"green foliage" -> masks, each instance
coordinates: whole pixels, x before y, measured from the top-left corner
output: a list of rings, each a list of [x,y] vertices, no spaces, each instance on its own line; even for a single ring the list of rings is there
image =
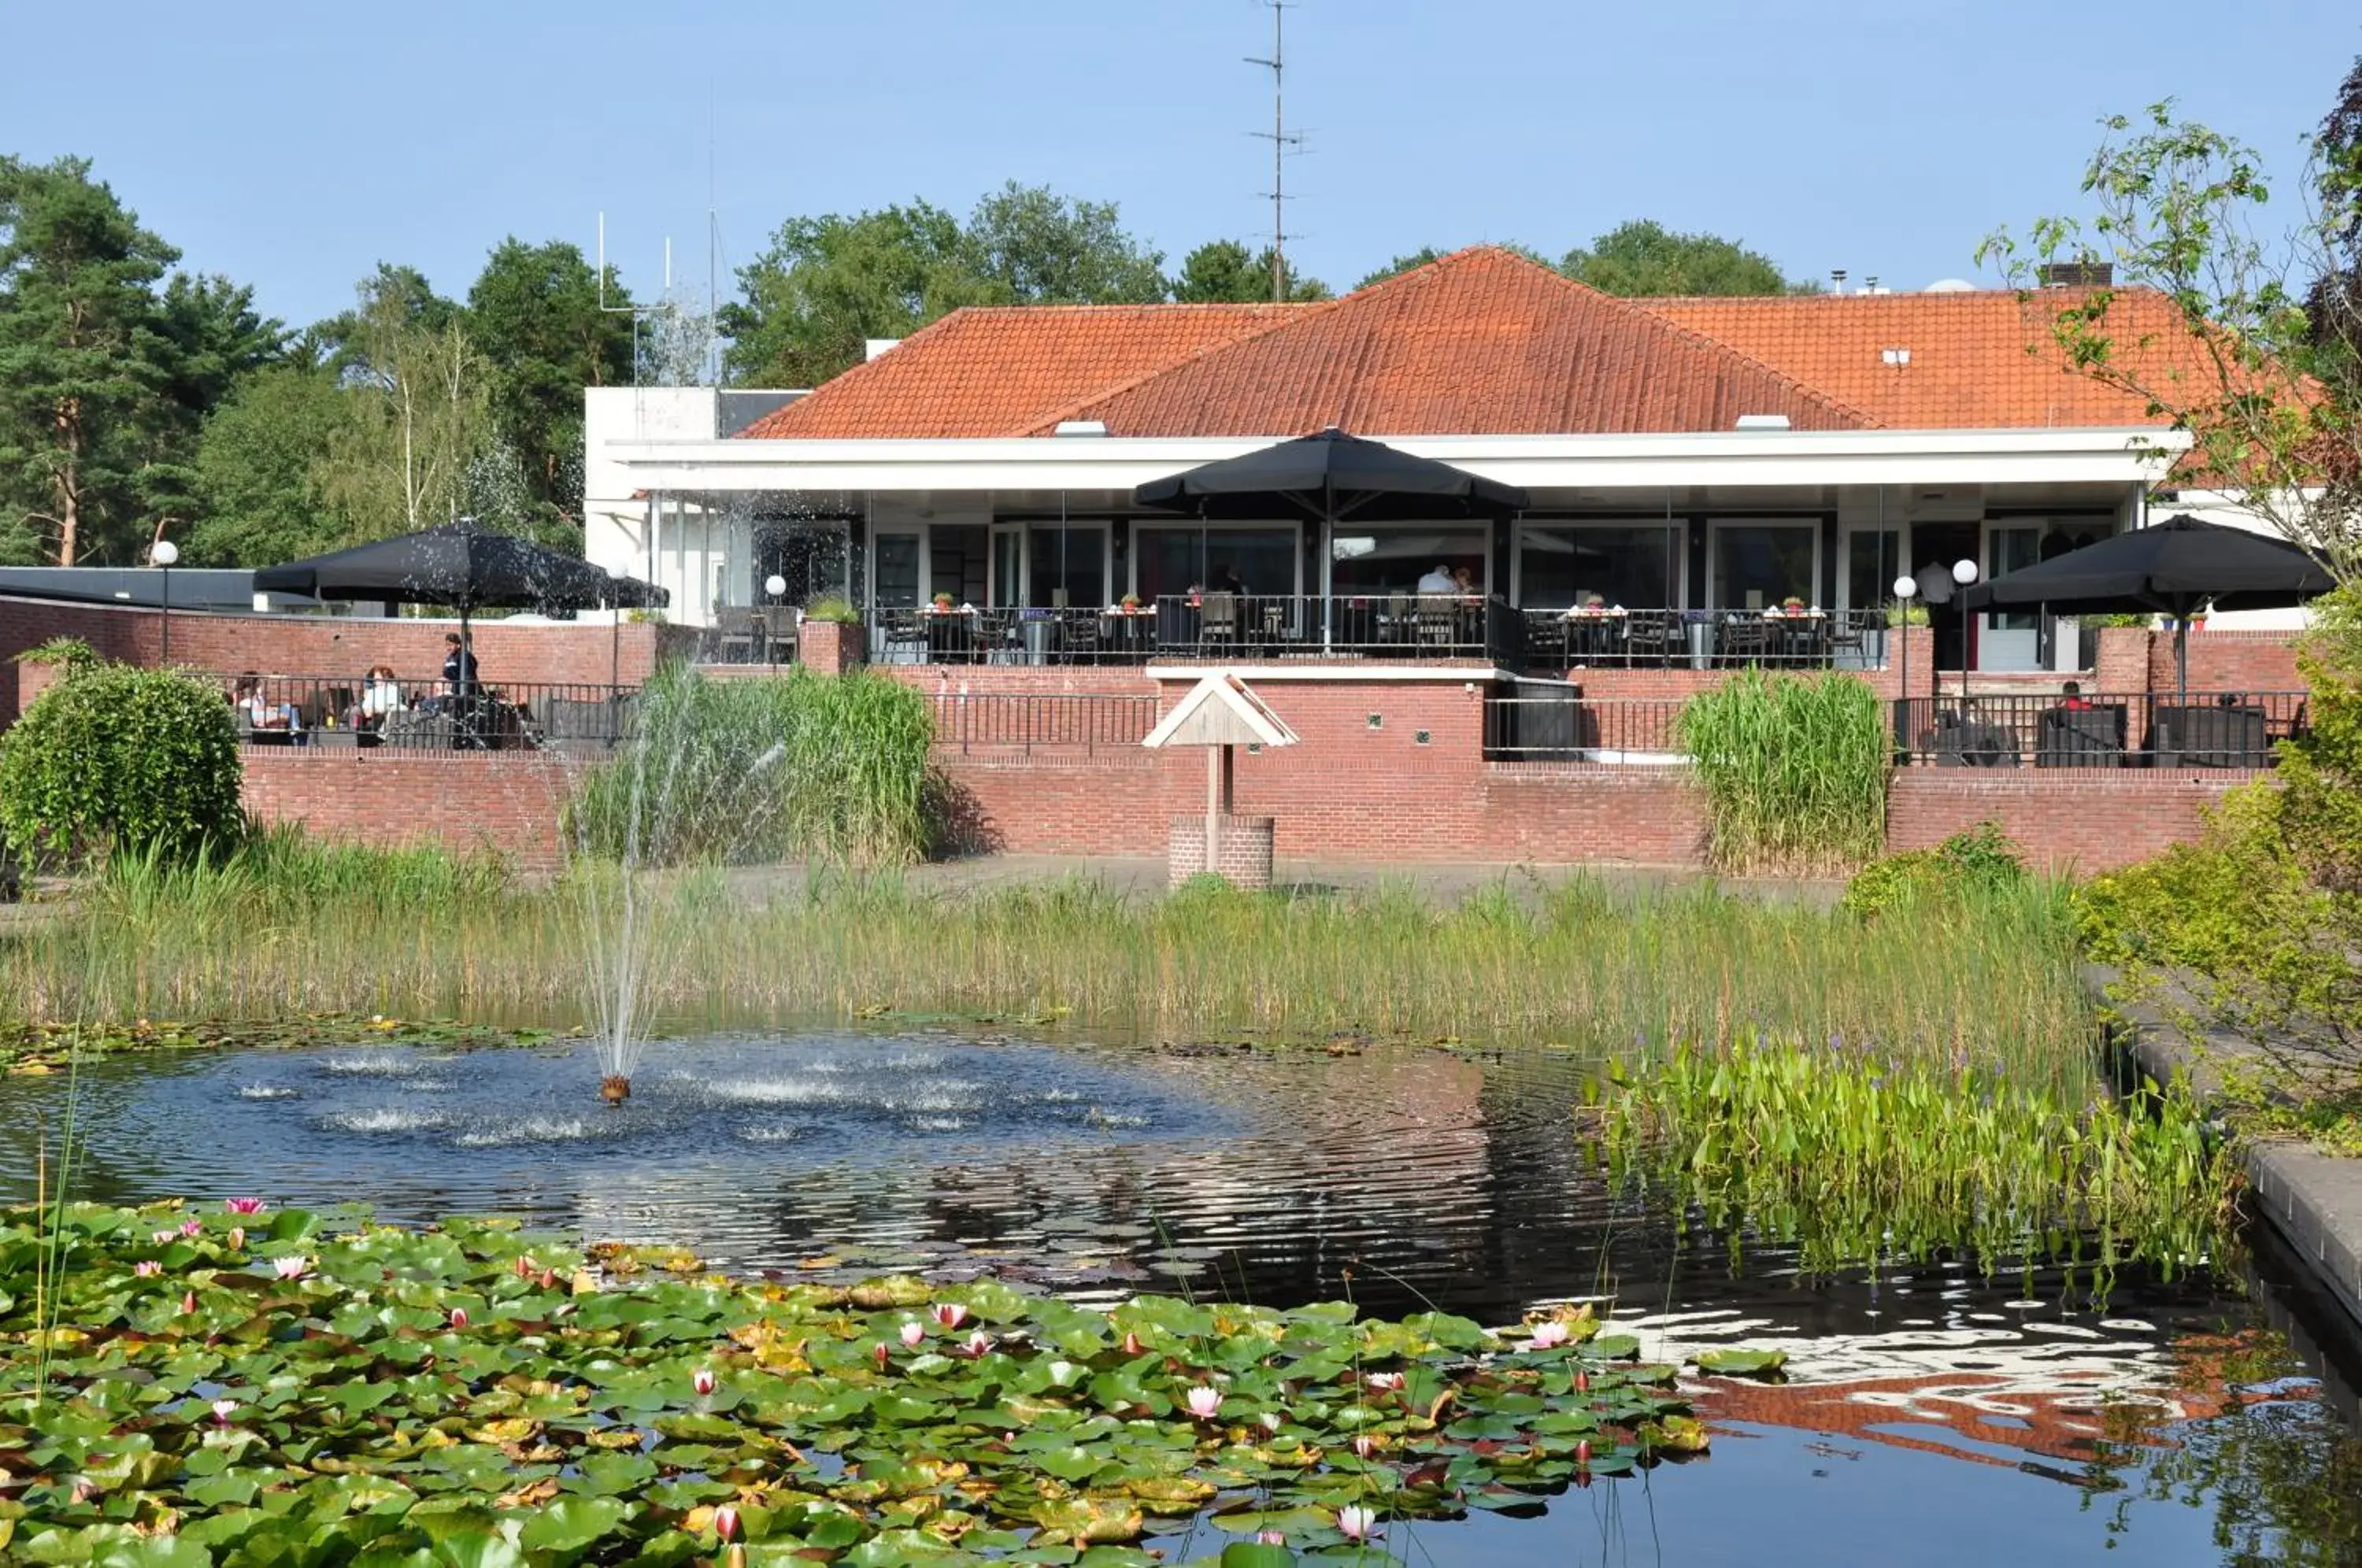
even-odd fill
[[[686,665],[664,668],[641,693],[633,738],[623,753],[585,778],[568,815],[578,843],[590,856],[637,866],[831,860],[866,866],[905,864],[920,857],[927,839],[921,805],[931,728],[924,699],[898,682],[865,673],[823,679],[799,668],[785,678],[709,680]]]
[[[516,455],[533,506],[546,520],[580,516],[583,389],[630,381],[634,343],[628,293],[611,271],[606,281],[607,309],[601,306],[599,277],[576,246],[560,240],[532,247],[512,237],[494,248],[469,294],[466,319],[468,334],[489,365],[491,416]]]
[[[102,662],[98,654],[82,638],[60,635],[17,655],[16,662],[33,665],[61,667],[70,673],[85,670]]]
[[[175,370],[174,346],[162,328],[156,286],[179,253],[140,225],[106,185],[91,179],[88,160],[65,157],[45,166],[0,156],[0,560],[67,563],[133,558],[149,506],[169,487],[171,461],[180,456],[164,439],[176,422],[169,390]]]
[[[314,477],[324,455],[341,436],[352,398],[325,370],[292,365],[266,369],[244,379],[205,422],[198,445],[195,485],[199,520],[186,536],[186,559],[193,566],[259,566],[333,549],[359,537],[342,513],[328,506]]]
[[[1273,301],[1273,251],[1267,246],[1257,255],[1240,241],[1226,239],[1208,242],[1189,253],[1171,284],[1172,298],[1182,304],[1254,304]],[[1283,266],[1284,298],[1298,303],[1331,298],[1330,291],[1321,282],[1298,277],[1291,266]]]
[[[1912,910],[1929,902],[1951,904],[1981,891],[2014,889],[2025,882],[2026,874],[2022,857],[1996,823],[1989,821],[1950,836],[1934,849],[1907,851],[1881,857],[1863,867],[1849,881],[1842,903],[1849,912],[1871,919],[1896,910]]]
[[[805,620],[846,625],[859,625],[861,622],[859,608],[843,595],[828,594],[815,599],[804,608]]]
[[[496,455],[496,437],[489,409],[489,370],[449,303],[416,294],[424,282],[406,270],[381,268],[377,277],[361,286],[359,307],[337,325],[345,407],[307,480],[326,502],[342,513],[347,536],[359,541],[411,532],[473,514],[491,525],[527,530],[530,521],[486,492],[484,463]]]
[[[1710,807],[1708,852],[1715,865],[1728,869],[1762,867],[1813,868],[1859,863],[1875,856],[1882,843],[1890,748],[1880,702],[1868,684],[1849,675],[1796,677],[1749,671],[1687,701],[1678,717],[1677,733]]]
[[[1118,204],[1059,196],[1045,187],[1030,187],[1012,181],[977,203],[963,233],[963,245],[976,271],[1017,304],[1153,304],[1166,297],[1162,253],[1144,248],[1120,226]]]
[[[241,833],[240,767],[233,717],[216,689],[176,673],[111,665],[81,668],[44,693],[0,740],[0,834],[17,856],[130,854],[180,860],[236,841]]]
[[[1498,1333],[1445,1313],[1361,1321],[1349,1303],[1289,1310],[1142,1296],[1103,1312],[984,1282],[940,1288],[905,1275],[840,1286],[701,1278],[699,1260],[676,1249],[590,1246],[463,1218],[419,1232],[290,1210],[197,1214],[161,1203],[138,1209],[61,1205],[50,1230],[22,1209],[0,1222],[0,1344],[57,1343],[51,1360],[0,1355],[0,1450],[44,1456],[0,1518],[0,1545],[31,1561],[257,1564],[297,1560],[526,1564],[713,1562],[733,1528],[755,1562],[794,1562],[816,1550],[852,1562],[1140,1560],[1124,1542],[1275,1531],[1294,1549],[1341,1555],[1347,1524],[1460,1515],[1472,1494],[1506,1507],[1708,1446],[1669,1364],[1639,1363],[1584,1308]],[[130,1551],[145,1535],[175,1554]]]
[[[2300,667],[2308,682],[2308,733],[2283,749],[2279,777],[2282,790],[2280,822],[2291,851],[2319,885],[2343,894],[2362,896],[2362,586],[2350,587],[2314,602],[2312,626],[2300,648]]]
[[[1985,1070],[1860,1053],[1740,1040],[1721,1050],[1681,1048],[1656,1068],[1611,1074],[1596,1123],[1612,1164],[1627,1174],[1652,1175],[1721,1226],[1739,1224],[1801,1246],[1808,1268],[1835,1269],[1969,1249],[1989,1269],[2013,1258],[2042,1261],[2066,1249],[2102,1266],[2134,1257],[2172,1267],[2218,1253],[2232,1220],[2237,1165],[2210,1136],[2186,1085],[2146,1091],[2129,1103],[2062,1098],[2052,1088]],[[2081,1252],[2088,1233],[2100,1232],[2097,1257]]]
[[[1812,291],[1813,285],[1792,284],[1768,257],[1711,234],[1672,232],[1652,220],[1632,220],[1594,239],[1591,246],[1569,251],[1560,267],[1569,277],[1609,293],[1625,296],[1704,295],[1764,295]]]

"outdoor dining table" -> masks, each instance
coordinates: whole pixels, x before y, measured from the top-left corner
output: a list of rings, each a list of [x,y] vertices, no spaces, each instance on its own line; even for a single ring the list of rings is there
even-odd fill
[[[964,658],[972,657],[976,643],[977,613],[973,609],[930,608],[924,611],[928,651],[932,657]]]
[[[1766,611],[1763,617],[1767,628],[1768,654],[1784,663],[1817,663],[1827,657],[1829,621],[1825,612],[1816,609]]]
[[[1155,612],[1144,609],[1127,609],[1117,607],[1103,613],[1098,619],[1102,645],[1110,651],[1124,654],[1144,654],[1154,646]]]
[[[1564,618],[1567,657],[1571,663],[1595,663],[1608,660],[1623,651],[1628,618],[1622,609],[1576,609],[1568,611]]]

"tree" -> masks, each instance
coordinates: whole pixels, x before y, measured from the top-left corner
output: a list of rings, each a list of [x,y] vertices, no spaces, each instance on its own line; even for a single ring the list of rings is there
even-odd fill
[[[1732,241],[1705,233],[1676,233],[1651,220],[1633,220],[1595,238],[1589,248],[1571,250],[1560,267],[1569,277],[1611,294],[1629,297],[1680,295],[1771,295],[1810,291],[1808,286],[1790,283],[1769,258]]]
[[[2316,142],[2315,186],[2323,218],[2324,257],[2305,302],[2312,342],[2317,349],[2344,361],[2348,372],[2362,357],[2362,59],[2358,61],[2340,86],[2336,103],[2323,123]]]
[[[328,502],[315,474],[326,454],[341,440],[355,396],[323,368],[292,364],[270,367],[247,375],[205,422],[197,448],[194,482],[197,521],[186,539],[185,563],[194,566],[257,566],[300,558],[361,540],[344,513]]]
[[[2350,259],[2362,225],[2362,179],[2356,179],[2353,145],[2334,139],[2348,122],[2334,112],[2314,144],[2316,179],[2304,209],[2283,235],[2259,238],[2269,187],[2260,156],[2239,141],[2195,122],[2178,121],[2168,100],[2136,116],[2113,116],[2081,181],[2092,215],[2036,219],[2023,244],[2004,227],[1987,238],[1978,253],[2018,282],[2051,341],[2073,370],[2138,398],[2191,439],[2183,467],[2290,540],[2315,551],[2348,588],[2362,584],[2362,359],[2351,354],[2322,343],[2305,302]],[[2114,303],[2125,286],[2155,290],[2170,304],[2175,333],[2128,337]],[[2111,286],[2037,291],[2038,268],[2063,264],[2112,268]]]
[[[86,558],[129,558],[142,540],[142,518],[159,476],[154,433],[170,423],[174,349],[161,325],[153,287],[179,253],[143,227],[105,183],[92,181],[86,160],[65,158],[43,166],[0,158],[0,551],[71,565]]]
[[[147,499],[152,510],[154,536],[188,525],[202,510],[197,467],[203,425],[245,377],[279,359],[289,338],[282,322],[261,316],[253,307],[251,288],[220,277],[174,273],[159,302],[158,326],[171,346],[168,410],[144,435],[150,452]]]
[[[1260,303],[1272,300],[1273,252],[1267,246],[1260,254],[1251,253],[1242,242],[1226,239],[1209,242],[1191,251],[1169,286],[1173,299],[1184,304]],[[1326,285],[1316,280],[1300,279],[1291,267],[1284,269],[1286,299],[1298,302],[1318,301],[1333,297]]]
[[[720,326],[733,339],[725,360],[735,381],[777,386],[813,386],[862,361],[868,338],[900,338],[964,304],[1003,302],[1008,296],[975,271],[959,224],[951,215],[921,200],[858,215],[791,218],[780,226],[765,252],[738,273],[745,300],[722,307]]]
[[[458,314],[424,309],[401,270],[383,268],[361,286],[359,307],[339,322],[337,360],[349,399],[313,478],[326,502],[342,511],[352,536],[364,540],[423,528],[478,512],[482,458],[495,446],[488,405],[486,365],[469,340]]]
[[[1144,248],[1120,226],[1117,204],[1059,197],[1045,187],[1026,187],[1013,181],[978,203],[966,226],[965,247],[973,269],[1019,304],[1148,304],[1166,298],[1162,253]]]
[[[340,376],[349,377],[368,371],[366,339],[394,321],[436,332],[457,322],[464,313],[462,305],[436,293],[422,272],[407,265],[380,262],[374,272],[359,286],[359,304],[315,325],[304,336],[311,351]]]
[[[600,279],[575,245],[558,241],[530,247],[512,236],[494,249],[469,294],[465,317],[469,335],[490,366],[489,403],[492,419],[515,456],[533,507],[547,514],[579,518],[583,389],[629,381],[633,370],[634,337],[628,293],[610,271],[604,293],[611,308],[602,309]]]

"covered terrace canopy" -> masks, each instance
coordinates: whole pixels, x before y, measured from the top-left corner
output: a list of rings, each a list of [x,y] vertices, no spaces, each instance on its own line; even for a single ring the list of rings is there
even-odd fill
[[[1452,518],[1507,519],[1529,506],[1525,490],[1332,428],[1276,444],[1136,487],[1133,500],[1141,506],[1219,519],[1264,519],[1281,509],[1325,524],[1432,521]]]

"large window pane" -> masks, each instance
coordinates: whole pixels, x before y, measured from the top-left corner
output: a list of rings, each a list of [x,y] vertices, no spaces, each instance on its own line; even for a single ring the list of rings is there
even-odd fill
[[[1856,530],[1847,535],[1847,605],[1853,610],[1874,610],[1892,597],[1892,583],[1905,571],[1900,550],[1900,536],[1897,531]]]
[[[1725,525],[1715,529],[1716,557],[1712,606],[1727,609],[1762,609],[1792,596],[1810,602],[1817,602],[1813,571],[1816,527],[1812,524],[1781,525]]]
[[[1420,577],[1440,569],[1447,576],[1464,568],[1476,591],[1486,592],[1485,569],[1486,532],[1479,527],[1440,524],[1372,528],[1361,533],[1341,526],[1331,538],[1331,591],[1338,595],[1415,591]]]
[[[919,603],[920,537],[911,534],[879,534],[875,544],[875,600],[878,608],[911,608]]]
[[[1672,608],[1672,552],[1678,548],[1679,533],[1659,525],[1526,525],[1520,532],[1520,601],[1524,606],[1546,609],[1565,608],[1587,602],[1595,594],[1607,604],[1629,608]]]
[[[1291,527],[1256,528],[1207,528],[1196,526],[1141,525],[1134,530],[1135,590],[1145,601],[1207,586],[1227,569],[1242,580],[1250,593],[1285,595],[1297,592],[1297,531]]]
[[[1031,530],[1030,551],[1031,581],[1028,603],[1036,608],[1052,606],[1097,607],[1104,604],[1107,532],[1102,526],[1036,526]]]

